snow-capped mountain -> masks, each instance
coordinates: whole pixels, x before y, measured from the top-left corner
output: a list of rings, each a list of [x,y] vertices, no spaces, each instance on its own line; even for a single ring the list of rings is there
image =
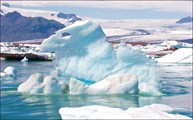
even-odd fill
[[[22,15],[22,16],[29,17],[43,17],[49,20],[55,20],[65,25],[66,26],[67,26],[75,22],[76,21],[81,20],[81,18],[80,18],[74,14],[66,14],[61,12],[53,11],[41,10],[27,9],[17,8],[7,7],[7,4],[6,6],[2,4],[1,7],[2,12],[5,14],[9,13],[10,12],[16,11]]]
[[[25,40],[39,39],[46,38],[53,34],[56,31],[60,29],[65,27],[66,26],[54,20],[48,20],[42,17],[27,17],[23,16],[19,13],[15,11],[14,11],[1,16],[1,26],[0,24],[1,30],[1,42],[13,42]]]
[[[53,11],[33,10],[28,9],[12,8],[9,4],[5,3],[2,3],[1,6],[0,14],[1,20],[1,26],[0,24],[1,30],[1,42],[11,42],[27,40],[39,39],[43,39],[48,37],[51,35],[56,31],[77,21],[81,19],[74,14],[67,14],[59,12]]]
[[[2,6],[9,7],[11,6],[7,3],[2,3]]]

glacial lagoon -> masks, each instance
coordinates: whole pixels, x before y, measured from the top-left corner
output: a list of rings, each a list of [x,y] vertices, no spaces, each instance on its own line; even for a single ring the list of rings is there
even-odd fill
[[[16,61],[1,61],[1,71],[8,66],[14,66],[17,70],[17,75],[15,79],[1,79],[1,119],[11,119],[15,118],[20,119],[25,119],[29,118],[38,119],[62,119],[58,111],[62,107],[77,107],[93,105],[99,105],[120,108],[125,110],[130,107],[141,107],[146,105],[150,105],[154,103],[159,103],[164,104],[170,106],[175,109],[174,114],[181,114],[192,118],[192,64],[158,64],[158,73],[160,77],[159,82],[163,83],[160,91],[166,95],[160,96],[131,95],[126,94],[118,95],[80,95],[58,94],[49,94],[51,95],[21,93],[17,91],[17,87],[23,82],[27,80],[31,74],[38,72],[44,75],[48,75],[53,67],[53,62],[28,62],[24,63]]]

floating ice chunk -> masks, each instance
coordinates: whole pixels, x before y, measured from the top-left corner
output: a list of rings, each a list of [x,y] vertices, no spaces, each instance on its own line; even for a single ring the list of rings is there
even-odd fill
[[[169,48],[192,48],[193,46],[192,44],[182,42],[172,41],[165,41],[159,45],[167,46]]]
[[[162,62],[175,63],[192,63],[193,59],[192,57],[192,53],[193,49],[191,48],[181,48],[175,51],[171,54],[168,54],[160,58],[156,59],[158,62]]]
[[[1,72],[1,75],[0,73],[1,77],[15,77],[17,73],[17,71],[14,67],[10,66],[6,67],[4,70],[4,72]]]
[[[102,80],[91,85],[88,85],[74,78],[71,78],[70,81],[70,94],[116,94],[133,93],[137,93],[138,91],[138,83],[137,76],[134,74],[129,75],[125,74],[121,75],[113,75],[109,76],[106,78]]]
[[[5,60],[5,58],[1,57],[0,56],[0,60]]]
[[[10,66],[9,66],[5,68],[4,71],[5,73],[11,76],[15,76],[17,72],[17,71],[14,67]]]
[[[183,115],[176,114],[172,114],[173,109],[171,107],[161,104],[151,104],[153,105],[146,106],[139,108],[128,108],[127,110],[123,110],[118,108],[114,108],[105,106],[100,106],[96,105],[90,106],[86,106],[74,108],[67,108],[69,107],[61,108],[60,107],[59,112],[63,120],[64,119],[192,119],[188,117]]]
[[[27,62],[29,60],[25,57],[20,61],[23,62]]]
[[[159,94],[159,85],[157,81],[158,79],[156,73],[156,66],[155,61],[151,60],[146,57],[144,53],[133,49],[129,46],[125,44],[120,44],[118,48],[115,50],[110,43],[106,42],[106,37],[102,29],[99,24],[94,23],[90,21],[80,21],[82,22],[77,22],[72,25],[58,31],[50,37],[44,40],[41,46],[41,50],[47,52],[56,52],[55,64],[55,68],[52,72],[52,76],[59,80],[63,80],[63,82],[69,84],[71,78],[75,78],[79,79],[93,82],[97,82],[102,81],[110,76],[116,75],[133,74],[137,75],[138,81],[138,86],[136,86],[139,90],[140,93]],[[63,37],[63,33],[68,33],[69,37]],[[111,83],[115,84],[113,78]],[[80,83],[75,83],[77,84],[84,85]],[[79,89],[78,87],[73,89]]]
[[[3,78],[10,77],[10,75],[8,75],[8,74],[4,72],[0,72],[0,77]]]
[[[18,90],[20,92],[37,93],[43,93],[47,94],[54,93],[59,93],[64,92],[64,91],[67,86],[63,84],[58,82],[57,80],[50,76],[46,76],[45,79],[42,74],[38,73],[35,73],[31,75],[28,80],[23,83],[19,85]]]
[[[3,72],[0,72],[0,80],[15,80],[17,72],[17,71],[14,67],[10,66],[9,66],[5,68]]]

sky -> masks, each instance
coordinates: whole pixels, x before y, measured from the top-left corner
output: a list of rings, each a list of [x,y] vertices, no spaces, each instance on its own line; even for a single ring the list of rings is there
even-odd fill
[[[36,9],[43,10],[58,11],[66,13],[74,13],[79,16],[82,17],[88,17],[104,19],[177,19],[188,16],[192,16],[192,1],[3,1],[9,3],[11,7],[23,8],[30,9]]]

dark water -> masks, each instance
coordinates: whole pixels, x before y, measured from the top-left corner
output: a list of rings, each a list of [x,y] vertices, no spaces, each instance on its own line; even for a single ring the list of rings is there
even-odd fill
[[[129,107],[140,107],[151,104],[155,103],[159,103],[168,105],[175,108],[174,114],[182,114],[187,116],[192,117],[192,64],[163,64],[159,65],[159,69],[160,81],[162,85],[161,91],[166,95],[162,96],[156,96],[152,97],[148,96],[128,95],[76,95],[54,94],[50,95],[34,94],[24,94],[17,92],[17,88],[19,84],[28,79],[31,74],[37,72],[41,73],[45,75],[48,75],[53,66],[51,62],[33,62],[23,63],[15,61],[1,61],[1,72],[6,67],[10,65],[16,68],[18,72],[17,79],[1,79],[1,119],[61,119],[61,118],[58,112],[59,108],[64,107],[77,107],[89,105],[101,105],[114,107],[118,107],[123,109],[127,109]]]

